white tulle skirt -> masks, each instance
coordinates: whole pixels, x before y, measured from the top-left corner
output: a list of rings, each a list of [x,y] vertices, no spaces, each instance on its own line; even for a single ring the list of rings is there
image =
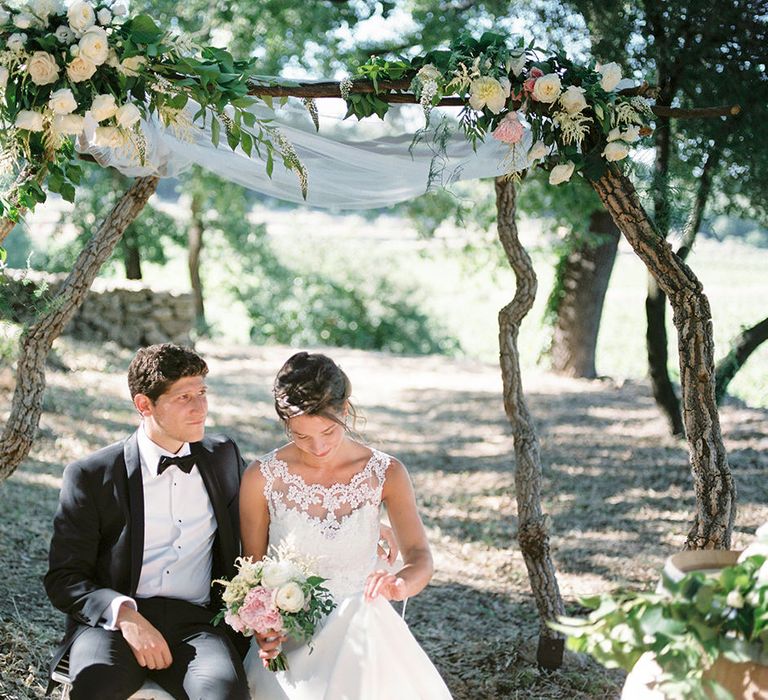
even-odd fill
[[[253,700],[450,700],[451,696],[443,680],[404,622],[386,600],[378,598],[368,602],[359,594],[343,600],[327,619],[314,638],[312,650],[306,645],[292,645],[290,641],[284,646],[289,670],[275,673],[263,668],[255,642],[244,661]]]

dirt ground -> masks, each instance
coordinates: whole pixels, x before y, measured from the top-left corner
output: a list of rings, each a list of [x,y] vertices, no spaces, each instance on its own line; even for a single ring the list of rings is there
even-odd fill
[[[524,700],[618,698],[624,673],[604,670],[587,659],[568,654],[562,670],[548,674],[534,664],[538,621],[522,559],[516,545],[516,512],[512,441],[501,403],[499,370],[495,365],[436,357],[404,357],[339,349],[329,352],[352,378],[356,403],[368,420],[362,430],[370,443],[399,457],[410,470],[434,552],[437,573],[428,589],[408,604],[407,621],[444,676],[457,700],[505,698]],[[685,443],[671,438],[644,383],[571,380],[538,373],[525,375],[524,384],[540,438],[544,477],[544,509],[552,518],[552,552],[561,591],[569,609],[576,609],[578,596],[622,586],[652,586],[666,556],[682,547],[694,505]],[[41,584],[62,469],[66,463],[128,434],[136,425],[124,378],[131,353],[115,347],[61,340],[57,345],[58,362],[48,370],[49,385],[38,439],[29,458],[0,489],[0,555],[4,576],[0,577],[0,699],[43,698],[47,660],[62,629],[62,616],[48,604]],[[275,419],[269,392],[274,373],[292,351],[284,347],[235,348],[203,343],[198,347],[210,362],[211,411],[210,432],[225,432],[237,440],[246,456],[255,457],[277,445],[284,437]],[[722,427],[740,499],[733,546],[742,546],[768,517],[768,412],[729,402],[721,410]],[[11,376],[0,372],[0,417],[10,403]]]

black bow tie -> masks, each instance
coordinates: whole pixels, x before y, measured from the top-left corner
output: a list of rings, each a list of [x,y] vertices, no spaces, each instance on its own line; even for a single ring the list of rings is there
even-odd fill
[[[196,462],[195,456],[191,454],[184,456],[170,456],[164,455],[160,457],[157,470],[157,476],[161,475],[164,471],[172,465],[178,465],[179,469],[188,474],[191,472],[192,468]]]

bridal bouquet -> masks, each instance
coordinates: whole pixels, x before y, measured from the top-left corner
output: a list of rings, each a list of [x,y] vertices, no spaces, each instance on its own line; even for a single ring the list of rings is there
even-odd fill
[[[254,562],[251,557],[239,557],[236,562],[237,573],[230,581],[222,580],[214,581],[224,586],[222,597],[224,606],[215,619],[216,624],[222,619],[231,627],[246,636],[251,636],[255,633],[264,634],[273,631],[309,643],[318,625],[335,607],[331,593],[322,585],[325,579],[313,574],[308,563],[302,560],[289,548],[276,548],[271,555]],[[268,668],[272,671],[287,670],[287,661],[282,650],[277,657],[269,661]]]

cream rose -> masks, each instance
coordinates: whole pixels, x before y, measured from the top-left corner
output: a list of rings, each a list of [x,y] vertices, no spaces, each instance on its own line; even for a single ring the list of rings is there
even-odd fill
[[[69,114],[77,108],[77,103],[72,92],[69,88],[63,88],[56,91],[51,94],[48,102],[48,106],[54,114],[62,115]]]
[[[118,125],[124,128],[129,128],[141,119],[141,114],[138,108],[133,103],[127,103],[118,108],[115,114],[115,117]]]
[[[9,78],[9,71],[5,66],[0,66],[0,89],[5,89]]]
[[[302,609],[305,603],[305,596],[299,584],[293,581],[289,581],[275,591],[274,598],[274,603],[276,607],[287,612],[297,612]]]
[[[95,14],[93,6],[89,3],[82,0],[78,0],[68,7],[67,16],[69,25],[76,35],[82,34],[95,24]]]
[[[536,100],[543,103],[554,103],[560,97],[561,91],[561,81],[557,74],[551,73],[538,78],[533,88],[532,97]]]
[[[299,570],[295,566],[289,562],[277,562],[265,564],[262,571],[262,584],[268,588],[278,588],[288,582],[294,577],[300,574]]]
[[[557,185],[570,180],[573,174],[575,167],[574,163],[570,161],[566,163],[555,166],[550,172],[549,179],[549,184],[553,185]]]
[[[70,44],[75,41],[75,37],[74,33],[68,26],[64,25],[60,25],[54,33],[55,36],[58,41],[63,44]]]
[[[627,128],[621,135],[622,140],[628,143],[633,143],[640,139],[640,127],[635,125],[634,125]]]
[[[629,148],[628,144],[621,140],[618,140],[607,143],[602,154],[605,159],[610,162],[622,160],[628,156],[629,152]]]
[[[418,71],[417,76],[423,81],[434,81],[439,80],[442,76],[441,72],[432,64],[426,64]]]
[[[479,111],[486,107],[496,115],[503,110],[509,93],[499,81],[491,77],[486,77],[475,78],[470,85],[470,94],[469,103],[472,108]]]
[[[53,120],[53,126],[54,130],[62,134],[78,136],[83,132],[84,126],[84,118],[81,116],[73,114],[68,114],[64,115],[56,115]]]
[[[17,115],[15,122],[15,126],[20,129],[38,132],[43,130],[43,117],[42,113],[30,110],[21,110]]]
[[[90,110],[92,116],[98,121],[103,121],[115,115],[117,108],[114,96],[110,94],[101,94],[94,97]]]
[[[560,102],[567,112],[572,115],[580,112],[588,105],[584,96],[585,89],[583,88],[571,85],[560,95]]]
[[[9,36],[6,44],[8,49],[15,52],[18,52],[23,50],[27,42],[27,35],[24,33],[14,33]]]
[[[528,153],[528,161],[531,162],[538,160],[545,157],[549,154],[550,149],[543,141],[539,140],[532,146]]]
[[[116,127],[97,127],[95,131],[95,145],[99,147],[114,148],[120,148],[125,144],[126,138],[122,130]]]
[[[109,46],[106,31],[102,28],[94,26],[87,30],[78,43],[80,50],[79,55],[83,56],[98,66],[106,62],[109,52]]]
[[[32,27],[35,22],[35,18],[32,14],[22,12],[17,14],[13,18],[13,25],[20,29],[28,29]]]
[[[130,76],[134,76],[138,75],[138,69],[148,62],[143,56],[134,56],[124,59],[120,64],[119,71],[125,75]]]
[[[597,70],[602,76],[600,82],[601,88],[607,92],[613,91],[621,80],[621,68],[616,62],[612,62],[599,67]]]
[[[96,66],[93,62],[86,58],[78,55],[67,65],[67,74],[69,78],[73,83],[82,82],[91,78],[96,71]]]
[[[104,26],[109,25],[112,20],[112,14],[109,9],[105,8],[101,8],[97,13],[97,19],[100,24]]]
[[[59,67],[52,55],[43,51],[37,51],[32,54],[27,63],[27,71],[33,83],[37,85],[45,85],[53,83],[57,80],[59,73]]]
[[[113,16],[118,17],[123,16],[127,14],[127,9],[125,5],[121,4],[114,4],[111,9]]]
[[[62,10],[62,4],[56,0],[32,0],[30,7],[33,13],[38,17],[47,21],[49,15],[56,14]]]
[[[110,48],[107,59],[106,64],[111,67],[115,68],[119,68],[120,64],[120,61],[114,48]]]
[[[606,138],[609,143],[617,140],[622,138],[621,130],[617,127],[610,130]]]

